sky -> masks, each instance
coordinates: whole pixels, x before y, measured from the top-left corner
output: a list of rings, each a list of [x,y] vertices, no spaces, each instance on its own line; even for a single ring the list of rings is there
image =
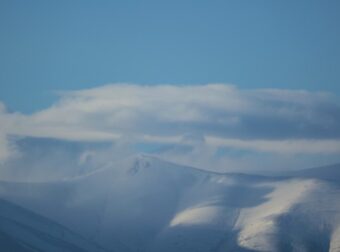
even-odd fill
[[[70,142],[87,144],[112,143],[111,149],[118,158],[132,152],[148,152],[168,160],[199,167],[224,170],[228,167],[242,170],[294,167],[309,167],[340,162],[340,85],[340,59],[339,1],[128,1],[38,1],[0,0],[0,163],[34,153],[34,162],[58,159],[58,166],[63,158],[47,158],[28,150],[51,144],[46,139],[65,142]],[[84,150],[83,154],[76,153],[82,161],[86,151],[91,156],[100,150]],[[23,145],[19,143],[21,138],[36,139]],[[96,156],[113,156],[100,153]],[[71,158],[65,156],[65,162]]]
[[[30,113],[49,106],[59,98],[55,91],[85,89],[109,83],[124,82],[142,84],[157,84],[192,85],[212,83],[228,83],[236,85],[242,89],[264,88],[303,89],[311,91],[325,91],[340,94],[340,74],[339,55],[340,33],[338,28],[339,20],[340,2],[335,0],[325,1],[306,0],[296,1],[232,1],[188,1],[184,0],[162,1],[106,1],[72,0],[48,1],[0,0],[0,69],[0,100],[4,102],[9,110]]]

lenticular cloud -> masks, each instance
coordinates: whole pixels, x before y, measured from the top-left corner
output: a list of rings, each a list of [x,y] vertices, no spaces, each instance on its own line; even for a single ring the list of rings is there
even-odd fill
[[[265,89],[243,90],[231,85],[223,84],[191,85],[161,85],[147,86],[131,84],[111,84],[96,88],[60,93],[60,99],[50,107],[30,115],[14,114],[8,114],[2,109],[1,123],[7,127],[1,130],[3,135],[11,135],[41,137],[82,141],[109,141],[127,137],[137,142],[181,143],[186,135],[200,135],[210,145],[227,147],[265,152],[277,152],[338,153],[340,149],[340,108],[334,97],[327,93],[302,91]]]

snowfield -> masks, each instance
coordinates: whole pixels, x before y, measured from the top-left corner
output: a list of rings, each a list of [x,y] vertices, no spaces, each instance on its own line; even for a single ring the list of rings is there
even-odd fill
[[[240,174],[221,174],[173,164],[150,156],[141,155],[116,163],[111,163],[99,169],[61,180],[42,182],[24,182],[4,181],[0,183],[0,218],[1,222],[0,245],[13,241],[14,246],[37,247],[42,251],[68,251],[57,247],[67,245],[71,251],[168,252],[268,251],[294,251],[298,252],[311,251],[320,252],[325,251],[340,252],[340,189],[338,180],[328,180],[320,176],[321,170],[304,177],[302,172],[283,177],[270,177]],[[32,251],[20,249],[12,251]]]

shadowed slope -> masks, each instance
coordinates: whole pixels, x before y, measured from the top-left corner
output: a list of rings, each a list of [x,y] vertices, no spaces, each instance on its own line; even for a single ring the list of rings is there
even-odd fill
[[[2,248],[6,248],[6,251],[24,252],[29,251],[55,251],[90,252],[104,252],[105,250],[93,243],[88,241],[64,227],[50,220],[9,202],[0,199],[0,244]]]

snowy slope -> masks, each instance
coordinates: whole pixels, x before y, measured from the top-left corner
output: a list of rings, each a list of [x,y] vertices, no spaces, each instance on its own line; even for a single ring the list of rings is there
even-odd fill
[[[5,199],[51,219],[107,249],[111,249],[122,252],[127,251],[174,251],[181,252],[196,251],[340,251],[340,189],[338,184],[316,179],[298,178],[271,178],[258,176],[237,174],[219,174],[165,162],[153,157],[140,156],[117,163],[113,163],[88,174],[57,182],[37,183],[0,182],[0,196]]]

